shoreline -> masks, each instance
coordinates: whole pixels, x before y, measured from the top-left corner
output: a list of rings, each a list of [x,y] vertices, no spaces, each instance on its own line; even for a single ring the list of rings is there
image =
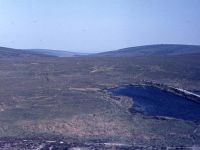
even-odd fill
[[[146,81],[142,83],[131,84],[127,84],[127,85],[131,85],[134,86],[134,85],[138,86],[136,85],[141,86],[149,86],[158,88],[165,91],[170,92],[177,95],[184,97],[189,100],[191,100],[195,102],[200,104],[200,95],[197,94],[187,90],[180,88],[170,86],[166,85],[153,82],[149,81]]]

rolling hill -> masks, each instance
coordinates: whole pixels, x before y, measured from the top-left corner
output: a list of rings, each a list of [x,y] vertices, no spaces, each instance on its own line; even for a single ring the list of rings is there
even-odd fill
[[[130,56],[159,56],[174,55],[191,54],[196,53],[200,53],[200,46],[192,45],[183,45],[165,44],[161,44],[159,45],[149,45],[143,46],[131,47],[117,50],[113,51],[111,51],[95,54],[92,56],[100,56],[113,57]]]
[[[0,57],[16,57],[31,56],[40,56],[40,55],[44,56],[44,55],[37,53],[39,54],[34,53],[30,51],[23,50],[10,48],[4,47],[0,47]]]
[[[57,50],[43,49],[28,49],[25,51],[30,51],[30,52],[42,54],[51,56],[64,57],[72,57],[76,56],[85,55],[81,53],[72,52],[61,50]]]
[[[190,48],[186,49],[191,53],[181,52],[182,55],[175,55],[179,52],[168,54],[167,50],[157,57],[134,57],[70,57],[66,58],[54,57],[50,57],[40,54],[43,52],[32,52],[35,50],[23,50],[0,47],[0,133],[0,149],[53,149],[72,149],[75,147],[76,149],[89,147],[93,149],[111,149],[115,146],[119,146],[115,149],[134,149],[143,146],[158,149],[172,147],[190,147],[199,146],[200,136],[200,123],[181,119],[158,116],[148,116],[144,113],[132,113],[130,109],[135,103],[131,101],[128,97],[111,95],[109,89],[126,85],[143,85],[147,83],[163,85],[198,93],[200,92],[200,54]],[[153,94],[152,99],[156,96]]]
[[[86,56],[101,57],[123,57],[142,56],[171,56],[175,55],[192,54],[200,53],[200,46],[196,45],[181,45],[165,44],[162,44],[158,45],[150,45],[133,47],[125,48],[117,50],[93,54],[81,53],[72,52],[60,50],[40,49],[16,49],[12,48],[0,47],[0,57],[26,56],[34,56],[38,55],[47,56],[66,57],[70,57],[83,56],[88,55]]]
[[[86,54],[80,53],[71,52],[59,50],[42,49],[17,49],[4,47],[0,47],[0,57],[17,57],[22,56],[20,57],[25,56],[49,56],[66,57],[72,57],[77,56],[84,55]]]

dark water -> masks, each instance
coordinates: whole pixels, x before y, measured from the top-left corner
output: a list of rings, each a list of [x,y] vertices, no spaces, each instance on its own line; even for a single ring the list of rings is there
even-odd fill
[[[180,119],[196,121],[200,121],[200,104],[192,101],[188,99],[170,92],[162,90],[158,88],[149,86],[121,86],[123,87],[114,88],[110,90],[114,95],[118,95],[127,96],[132,98],[134,102],[133,108],[131,108],[132,113],[133,112],[139,112],[149,116],[160,116],[171,117]]]

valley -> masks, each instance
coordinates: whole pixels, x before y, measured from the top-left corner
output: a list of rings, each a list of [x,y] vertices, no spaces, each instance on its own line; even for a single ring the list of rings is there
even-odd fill
[[[132,114],[129,110],[134,103],[130,98],[122,96],[114,96],[109,94],[106,90],[114,87],[130,84],[144,84],[148,82],[184,89],[190,91],[200,91],[200,67],[200,54],[183,54],[185,55],[161,56],[154,56],[148,57],[144,56],[124,57],[96,57],[92,56],[72,57],[65,58],[61,57],[43,56],[41,55],[3,57],[0,58],[0,140],[7,139],[19,140],[27,139],[34,140],[43,139],[46,141],[53,139],[57,141],[61,138],[63,142],[78,143],[92,143],[91,145],[98,143],[118,143],[138,147],[142,145],[146,147],[198,147],[200,142],[200,126],[198,122],[188,120],[152,117],[147,116],[141,113]]]

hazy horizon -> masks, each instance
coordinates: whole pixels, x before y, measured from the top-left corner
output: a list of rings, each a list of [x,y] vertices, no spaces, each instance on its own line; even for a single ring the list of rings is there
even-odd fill
[[[175,44],[200,45],[200,21],[199,17],[200,11],[200,1],[196,0],[170,0],[166,1],[154,0],[125,0],[75,0],[71,1],[59,0],[45,0],[41,1],[31,0],[28,1],[24,0],[0,0],[0,46],[22,49],[44,49],[63,50],[75,52],[84,52],[88,53],[95,52],[100,52],[136,46],[158,44]]]
[[[9,47],[0,45],[0,47],[10,48],[12,49],[27,50],[47,50],[60,51],[64,51],[68,52],[77,53],[82,54],[80,53],[85,54],[93,54],[97,53],[106,52],[115,51],[128,48],[135,47],[149,46],[162,45],[178,45],[193,46],[200,46],[200,45],[196,45],[192,44],[194,45],[188,44],[173,44],[167,43],[169,44],[160,43],[162,44],[154,44],[144,45],[140,45],[125,47],[120,48],[116,49],[109,50],[99,51],[82,51],[84,50],[80,51],[73,51],[61,49],[55,49],[39,48],[23,48],[19,49],[21,48]]]

